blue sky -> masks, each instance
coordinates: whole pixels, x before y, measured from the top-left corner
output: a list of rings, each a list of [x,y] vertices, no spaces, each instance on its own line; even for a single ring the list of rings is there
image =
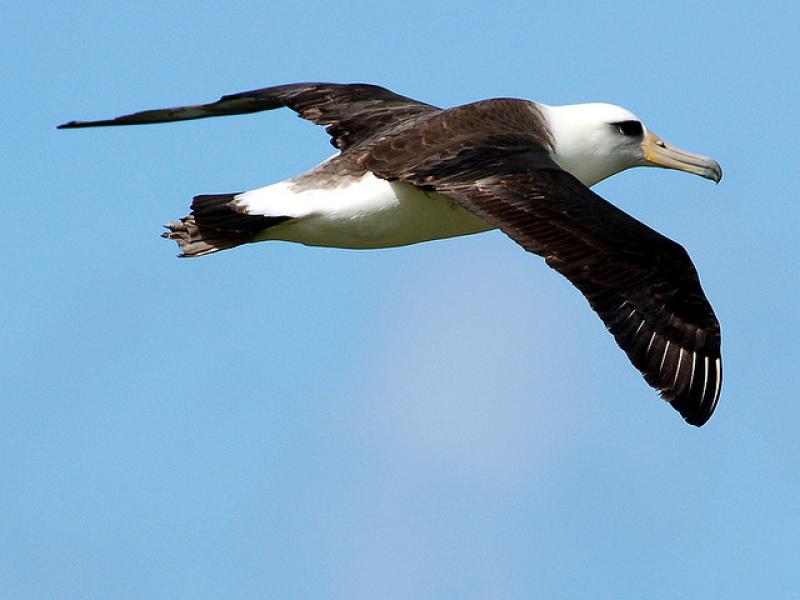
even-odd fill
[[[0,356],[0,598],[32,598],[795,598],[800,596],[798,426],[798,309],[797,108],[798,9],[794,3],[764,2],[746,7],[719,1],[696,3],[401,3],[157,3],[147,0],[124,7],[92,2],[11,5],[4,11],[0,71],[5,87],[2,136],[4,208]],[[625,105],[671,143],[718,159],[726,171],[720,186],[682,173],[640,169],[599,184],[597,192],[688,248],[722,324],[726,380],[717,415],[701,430],[686,425],[638,376],[576,289],[498,232],[385,251],[359,252],[265,243],[198,260],[177,261],[174,246],[158,238],[160,224],[184,214],[193,195],[253,188],[296,174],[331,154],[325,133],[287,111],[141,128],[55,131],[64,120],[109,117],[140,109],[212,100],[225,93],[303,80],[370,81],[437,105],[452,105],[492,96],[521,96],[553,104],[606,100]]]

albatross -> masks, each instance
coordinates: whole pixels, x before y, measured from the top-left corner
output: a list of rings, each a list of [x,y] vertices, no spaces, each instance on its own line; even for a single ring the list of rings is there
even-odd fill
[[[317,246],[358,249],[393,247],[499,229],[526,250],[539,256],[580,290],[643,378],[691,424],[700,427],[712,416],[720,396],[722,377],[720,325],[702,289],[696,269],[684,248],[599,197],[589,187],[630,167],[652,166],[689,172],[719,183],[723,171],[715,160],[679,149],[651,131],[632,112],[613,104],[591,103],[556,106],[515,98],[489,99],[444,109],[368,84],[311,83],[276,86],[224,96],[217,102],[138,112],[113,119],[64,123],[61,128],[148,124],[257,112],[287,107],[303,118],[325,127],[338,154],[299,176],[246,192],[194,196],[189,216],[167,223],[163,236],[177,242],[182,257],[198,257],[252,242],[279,240]]]

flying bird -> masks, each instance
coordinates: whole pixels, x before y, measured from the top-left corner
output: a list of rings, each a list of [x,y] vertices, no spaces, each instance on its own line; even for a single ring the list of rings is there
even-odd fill
[[[58,128],[159,123],[256,112],[286,107],[326,129],[339,153],[303,174],[268,186],[244,192],[195,196],[189,216],[167,223],[164,237],[176,241],[183,257],[202,256],[251,242],[281,240],[309,245],[361,249],[390,247],[499,229],[526,250],[540,256],[580,290],[639,372],[691,425],[702,426],[716,409],[722,382],[720,325],[701,287],[695,267],[683,247],[636,220],[588,189],[599,181],[633,166],[653,166],[685,171],[719,182],[723,173],[717,161],[678,149],[648,129],[632,112],[615,105],[599,103],[553,106],[521,99],[496,98],[443,109],[367,84],[297,83],[228,95],[213,103],[138,112],[108,120],[68,122]]]

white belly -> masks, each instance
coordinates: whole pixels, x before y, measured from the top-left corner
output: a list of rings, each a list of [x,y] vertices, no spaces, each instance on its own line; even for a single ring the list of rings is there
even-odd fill
[[[267,229],[258,240],[280,240],[301,243],[306,245],[361,249],[401,246],[431,240],[472,234],[491,230],[492,226],[438,193],[423,191],[408,183],[386,181],[368,173],[363,176],[344,178],[339,186],[314,189],[299,189],[290,180],[248,192],[237,197],[237,203],[250,214],[261,214],[269,216],[291,216],[292,220]]]

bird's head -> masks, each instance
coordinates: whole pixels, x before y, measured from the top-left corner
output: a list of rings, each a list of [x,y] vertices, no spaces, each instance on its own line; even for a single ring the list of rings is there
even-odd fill
[[[625,169],[637,166],[651,166],[679,170],[699,175],[718,183],[722,176],[721,167],[716,161],[708,157],[690,153],[670,144],[648,129],[633,113],[616,105],[600,103],[557,106],[539,105],[547,121],[553,140],[553,158],[557,164],[589,186]]]

